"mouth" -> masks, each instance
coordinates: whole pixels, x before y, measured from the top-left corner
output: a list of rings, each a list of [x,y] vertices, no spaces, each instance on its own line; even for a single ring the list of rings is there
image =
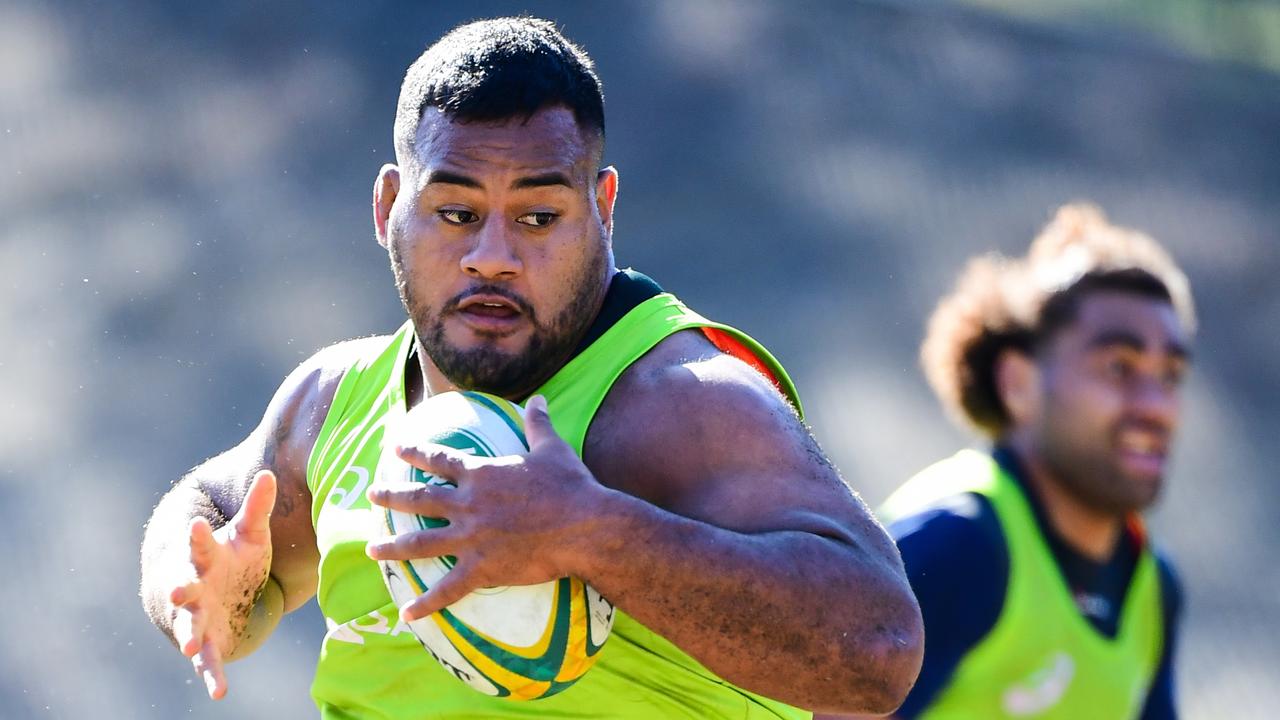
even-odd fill
[[[479,334],[490,336],[500,336],[512,333],[522,324],[525,314],[518,303],[502,295],[486,293],[477,293],[466,297],[457,303],[455,313],[466,325]]]
[[[1117,437],[1117,447],[1122,465],[1132,475],[1149,478],[1158,478],[1163,475],[1168,455],[1168,433],[1156,429],[1141,427],[1129,427],[1121,429]]]

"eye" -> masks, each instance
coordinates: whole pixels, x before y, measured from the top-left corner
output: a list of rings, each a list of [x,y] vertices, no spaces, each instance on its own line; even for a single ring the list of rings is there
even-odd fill
[[[468,210],[456,209],[440,209],[437,214],[447,223],[453,225],[463,225],[475,222],[479,218],[476,214]]]
[[[1117,356],[1107,360],[1105,366],[1105,371],[1108,377],[1116,380],[1123,381],[1129,380],[1135,374],[1136,370],[1135,366],[1131,359],[1123,356]]]
[[[530,226],[540,228],[549,226],[559,217],[555,212],[534,212],[528,213],[516,218],[516,222]]]
[[[1186,374],[1186,368],[1185,363],[1179,362],[1167,365],[1162,374],[1161,379],[1166,386],[1172,388],[1180,387],[1184,382]]]

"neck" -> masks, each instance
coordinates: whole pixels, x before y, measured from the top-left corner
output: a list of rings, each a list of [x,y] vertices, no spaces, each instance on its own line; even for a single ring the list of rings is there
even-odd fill
[[[443,393],[460,389],[447,378],[421,350],[417,354],[421,378],[426,391],[424,396],[429,397]],[[422,397],[418,399],[426,399]]]
[[[405,385],[406,407],[413,408],[426,397],[432,396],[451,388],[442,388],[440,383],[447,382],[422,351],[420,346],[411,354],[405,369]],[[419,343],[415,337],[414,343]]]
[[[1052,471],[1024,438],[1014,437],[1006,440],[1006,445],[1015,452],[1024,469],[1025,479],[1042,505],[1049,523],[1055,533],[1072,548],[1094,561],[1102,562],[1111,557],[1123,528],[1123,518],[1113,513],[1098,510],[1081,501]]]

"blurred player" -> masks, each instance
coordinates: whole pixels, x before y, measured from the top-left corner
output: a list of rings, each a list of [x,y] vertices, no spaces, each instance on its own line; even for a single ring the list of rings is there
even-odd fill
[[[374,185],[376,239],[386,250],[409,319],[397,332],[325,348],[286,379],[256,430],[239,446],[197,467],[161,500],[149,523],[143,548],[143,601],[153,621],[177,643],[216,699],[228,690],[221,662],[250,653],[286,613],[316,595],[329,624],[311,693],[325,718],[613,717],[618,718],[795,718],[809,715],[802,707],[884,712],[900,703],[919,665],[920,619],[894,545],[823,455],[799,416],[795,390],[777,362],[745,334],[702,318],[643,275],[615,268],[611,241],[618,172],[604,165],[604,99],[589,58],[544,20],[509,18],[459,26],[426,51],[404,78],[395,127],[397,165],[384,166]],[[452,677],[422,649],[404,622],[429,615],[480,587],[539,584],[569,574],[588,581],[618,607],[612,635],[594,669],[555,697],[524,703],[482,695]],[[433,394],[460,388],[482,390],[527,403],[528,456],[482,462],[430,445],[403,449],[405,461],[456,482],[457,489],[421,486],[366,489],[376,471],[385,419]],[[442,556],[458,558],[446,578],[403,609],[393,605],[374,561]],[[369,544],[373,504],[450,520],[450,525]],[[849,604],[830,603],[826,592],[853,598]]]
[[[926,623],[926,655],[919,680],[896,716],[903,718],[1049,718],[1102,720],[1175,718],[1172,664],[1181,594],[1168,562],[1155,552],[1139,514],[1156,500],[1164,480],[1194,321],[1186,277],[1150,237],[1112,225],[1092,206],[1063,206],[1022,259],[981,257],[969,262],[954,292],[938,303],[922,347],[923,369],[945,407],[989,439],[987,451],[964,451],[923,471],[891,496],[882,513],[898,543]]]

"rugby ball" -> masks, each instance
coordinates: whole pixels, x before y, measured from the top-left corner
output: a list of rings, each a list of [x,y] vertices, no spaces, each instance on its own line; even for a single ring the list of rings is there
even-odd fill
[[[450,674],[486,695],[521,700],[551,697],[579,680],[594,663],[612,627],[613,606],[589,586],[573,576],[538,585],[478,589],[442,611],[408,624],[422,645]],[[496,396],[471,391],[441,393],[422,402],[387,428],[375,482],[416,482],[441,485],[454,485],[408,464],[393,453],[397,444],[434,443],[486,458],[527,454],[522,407]],[[427,591],[452,568],[456,559],[447,556],[406,561],[379,561],[383,577],[396,607],[401,607]],[[384,536],[447,526],[448,519],[426,517],[382,508],[376,532]]]

